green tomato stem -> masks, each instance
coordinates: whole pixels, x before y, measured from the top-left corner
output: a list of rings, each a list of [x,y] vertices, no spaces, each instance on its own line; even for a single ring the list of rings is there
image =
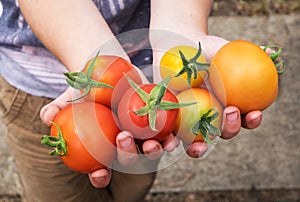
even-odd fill
[[[270,55],[270,57],[274,63],[276,67],[277,72],[278,74],[282,74],[285,70],[285,62],[284,60],[280,58],[280,56],[282,53],[282,48],[276,45],[269,45],[265,46],[263,50],[266,51],[269,47],[272,51],[273,50]],[[274,50],[279,49],[276,51]]]
[[[99,52],[98,51],[96,55],[94,58],[89,66],[88,65],[87,73],[81,72],[74,72],[70,73],[68,72],[64,72],[64,74],[66,77],[66,81],[68,84],[70,86],[74,88],[79,90],[83,90],[84,88],[84,93],[80,97],[70,101],[75,101],[80,99],[86,96],[89,92],[92,87],[96,87],[96,88],[100,87],[107,88],[112,88],[114,87],[110,85],[96,80],[91,79],[92,74],[95,63],[97,58],[99,54]]]
[[[208,63],[201,63],[197,62],[198,58],[200,57],[202,52],[201,44],[199,41],[199,46],[197,51],[195,55],[189,61],[182,52],[182,51],[179,50],[179,54],[181,58],[183,65],[182,69],[174,76],[177,77],[186,73],[187,75],[188,86],[189,86],[190,88],[191,84],[192,75],[194,79],[197,79],[199,70],[200,71],[205,71],[207,74],[208,76],[208,68],[210,64]]]
[[[133,112],[137,115],[140,116],[148,116],[149,124],[150,127],[152,131],[157,131],[156,126],[156,118],[157,110],[166,110],[177,109],[182,107],[191,105],[196,103],[181,103],[181,104],[174,102],[163,101],[163,98],[167,90],[167,87],[170,81],[171,77],[168,77],[163,80],[154,87],[150,92],[150,93],[145,92],[143,89],[126,75],[125,76],[129,83],[145,104],[145,106]]]
[[[215,110],[217,110],[218,109],[214,107],[210,109],[200,117],[200,119],[192,126],[191,131],[194,135],[202,135],[202,136],[206,143],[211,144],[215,144],[215,142],[211,141],[208,135],[213,136],[217,134],[219,137],[221,134],[221,132],[219,128],[215,126],[212,125],[211,122],[216,119],[219,115],[218,111]],[[217,112],[213,113],[211,116],[210,114],[214,111],[216,111]]]
[[[67,155],[67,146],[61,130],[59,126],[54,122],[49,122],[52,124],[56,127],[58,135],[58,137],[54,136],[44,135],[41,139],[41,143],[46,146],[53,148],[54,149],[49,152],[50,155],[65,156]]]

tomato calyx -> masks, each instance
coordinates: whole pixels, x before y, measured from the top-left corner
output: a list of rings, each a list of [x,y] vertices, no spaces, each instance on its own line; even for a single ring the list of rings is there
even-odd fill
[[[210,109],[205,113],[201,116],[201,118],[191,127],[191,131],[194,135],[198,135],[201,134],[204,139],[206,143],[211,144],[216,144],[215,142],[211,141],[208,135],[209,135],[213,136],[217,134],[219,137],[221,134],[221,132],[219,128],[215,126],[214,126],[210,123],[217,118],[219,114],[218,111],[214,112],[211,116],[210,114],[214,111],[218,109],[214,107]]]
[[[137,115],[140,116],[148,116],[149,124],[150,127],[152,131],[157,131],[156,126],[156,118],[157,110],[168,110],[177,109],[182,107],[189,106],[197,103],[179,103],[175,102],[165,101],[162,100],[167,90],[168,83],[169,83],[171,78],[170,76],[163,80],[154,87],[150,92],[150,93],[145,92],[143,89],[126,75],[125,75],[129,83],[145,104],[145,106],[133,112]]]
[[[49,122],[52,124],[56,127],[58,135],[59,136],[52,136],[46,135],[42,136],[41,141],[42,144],[46,146],[51,147],[54,149],[48,153],[51,155],[64,156],[68,155],[67,154],[67,146],[61,130],[59,126],[54,122]]]
[[[188,86],[190,87],[191,85],[191,83],[192,75],[194,79],[197,79],[198,75],[198,71],[205,71],[207,74],[208,76],[208,68],[210,64],[208,63],[203,63],[197,62],[197,60],[200,56],[202,52],[201,44],[199,41],[199,46],[195,56],[188,60],[182,52],[182,51],[179,50],[179,52],[183,65],[182,69],[174,76],[177,77],[186,73],[187,75]]]
[[[277,72],[278,74],[282,74],[285,70],[285,64],[284,60],[280,58],[280,56],[282,52],[282,48],[276,45],[269,45],[265,46],[263,50],[266,52],[266,51],[269,47],[272,51],[270,54],[270,57],[274,63],[276,67]]]
[[[92,87],[97,87],[112,88],[114,87],[110,85],[103,82],[98,81],[91,79],[93,68],[97,58],[99,54],[99,50],[96,55],[90,65],[88,66],[87,73],[81,72],[74,72],[70,73],[68,72],[64,72],[64,74],[67,78],[66,79],[66,83],[67,81],[68,85],[76,89],[80,90],[84,89],[84,91],[82,95],[74,100],[71,101],[75,101],[78,100],[84,97],[88,94]]]

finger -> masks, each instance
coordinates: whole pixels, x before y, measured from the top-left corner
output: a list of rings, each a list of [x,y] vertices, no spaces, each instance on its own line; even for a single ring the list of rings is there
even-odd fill
[[[223,117],[223,124],[222,133],[221,137],[224,139],[229,139],[235,136],[239,133],[241,126],[241,118],[239,109],[235,107],[231,106],[224,108]]]
[[[168,139],[164,140],[162,144],[165,151],[170,152],[172,152],[175,148],[179,146],[180,142],[180,140],[172,134],[171,134],[166,138]]]
[[[267,48],[264,46],[259,46],[263,49],[265,49],[265,52],[269,55],[270,55],[275,51],[270,48],[268,46]]]
[[[92,185],[97,188],[102,188],[106,187],[109,183],[111,179],[111,170],[109,169],[101,169],[94,171],[90,173],[89,174],[89,179]]]
[[[147,140],[142,144],[143,151],[146,157],[151,160],[155,160],[161,157],[162,156],[164,151],[161,144],[158,141],[154,140]]]
[[[195,142],[190,145],[184,145],[184,146],[186,150],[186,152],[190,157],[195,158],[199,158],[204,155],[208,148],[207,144],[203,142]]]
[[[119,133],[116,139],[117,149],[117,157],[120,164],[120,165],[125,166],[133,165],[137,162],[139,158],[138,155],[138,151],[133,137],[131,133],[127,131],[123,131]]]
[[[62,108],[57,105],[53,103],[49,103],[51,104],[46,105],[41,109],[40,113],[40,117],[42,121],[48,125],[50,125],[49,121],[50,122],[53,121],[53,120],[55,116],[61,109]]]
[[[242,118],[242,127],[249,129],[253,129],[258,127],[258,125],[259,127],[262,121],[263,115],[261,111],[252,111],[245,115],[246,116]]]
[[[50,125],[49,122],[53,120],[55,116],[58,112],[69,104],[68,100],[71,100],[72,98],[72,94],[74,94],[74,90],[70,87],[68,89],[53,101],[43,107],[40,112],[40,117],[42,121],[48,125]]]
[[[201,41],[203,53],[207,61],[211,61],[214,56],[218,51],[221,47],[228,43],[229,41],[223,38],[214,36],[205,36]]]

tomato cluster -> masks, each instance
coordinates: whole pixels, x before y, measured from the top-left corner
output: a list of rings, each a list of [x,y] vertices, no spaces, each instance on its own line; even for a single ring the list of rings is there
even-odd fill
[[[174,126],[173,133],[187,144],[199,141],[204,141],[211,144],[214,144],[213,139],[220,134],[221,119],[219,114],[221,114],[223,110],[222,106],[215,96],[206,89],[203,84],[209,73],[208,70],[209,65],[206,61],[202,53],[201,44],[199,43],[198,51],[196,48],[189,46],[179,46],[169,49],[163,56],[160,63],[160,72],[162,79],[166,78],[168,76],[172,76],[172,80],[169,87],[177,92],[177,98],[180,103],[192,102],[196,104],[181,108],[180,109]]]
[[[142,84],[142,79],[131,63],[120,57],[108,55],[97,55],[89,61],[81,72],[65,73],[69,85],[81,91],[81,95],[72,101],[80,100],[69,105],[58,113],[53,121],[50,136],[43,136],[41,143],[53,147],[51,154],[60,156],[64,163],[73,170],[85,173],[108,166],[112,163],[116,156],[115,139],[120,130],[129,130],[135,138],[141,141],[152,139],[163,142],[172,132],[187,144],[199,141],[203,141],[213,144],[215,137],[220,135],[221,120],[223,108],[230,105],[238,107],[243,114],[253,110],[262,110],[269,106],[277,96],[278,88],[278,78],[273,59],[276,59],[279,54],[268,56],[264,50],[249,41],[238,40],[230,42],[222,47],[213,58],[209,65],[203,57],[200,42],[198,49],[188,46],[178,46],[167,51],[161,59],[160,70],[162,81],[157,84]]]
[[[158,84],[142,84],[142,80],[132,64],[120,57],[108,55],[101,55],[97,54],[95,57],[88,61],[83,70],[79,72],[65,73],[67,83],[74,88],[80,90],[81,96],[77,97],[65,108],[60,111],[53,120],[50,136],[43,136],[42,143],[53,148],[50,154],[60,156],[63,162],[70,168],[76,171],[85,173],[108,166],[113,162],[116,153],[115,140],[118,133],[122,130],[127,130],[131,132],[135,138],[143,141],[149,139],[153,139],[159,141],[165,140],[169,135],[173,131],[177,117],[179,108],[193,104],[191,103],[179,103],[176,97],[167,87],[171,79],[170,76]]]
[[[201,53],[201,48],[200,43],[197,51],[194,47],[182,46],[175,47],[167,51],[163,56],[160,65],[160,72],[163,79],[167,76],[174,76],[174,81],[169,83],[171,88],[179,92],[177,99],[181,102],[197,102],[197,104],[179,109],[179,114],[175,128],[174,133],[185,142],[189,143],[197,141],[205,141],[210,143],[216,134],[220,134],[221,117],[222,109],[227,106],[237,106],[243,115],[254,110],[262,110],[270,106],[277,97],[278,89],[278,67],[275,62],[281,52],[280,50],[269,55],[260,47],[248,41],[242,40],[235,40],[228,43],[221,48],[213,58],[210,64],[206,63],[205,59]],[[205,77],[209,80],[204,83]],[[211,92],[207,90],[211,88]]]
[[[46,135],[42,137],[42,144],[52,147],[51,155],[58,155],[67,166],[73,170],[79,172],[86,173],[109,166],[115,158],[116,154],[116,146],[115,139],[120,130],[115,113],[117,109],[119,101],[124,93],[130,86],[124,74],[128,75],[132,80],[141,85],[142,79],[131,63],[120,57],[109,55],[100,55],[98,54],[88,61],[83,70],[80,72],[65,73],[67,83],[74,88],[80,90],[82,95],[76,98],[66,107],[57,113],[52,123],[50,135]]]

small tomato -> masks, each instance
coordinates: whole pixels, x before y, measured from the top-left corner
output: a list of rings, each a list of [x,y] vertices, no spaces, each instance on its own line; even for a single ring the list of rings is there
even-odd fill
[[[174,134],[186,143],[190,144],[194,142],[205,141],[212,144],[212,140],[217,136],[215,135],[220,135],[221,119],[221,115],[223,111],[222,106],[219,102],[207,89],[201,88],[190,88],[179,93],[177,96],[179,103],[191,102],[195,102],[196,104],[179,109],[179,111],[175,125]]]
[[[201,53],[201,47],[199,42],[199,50],[191,46],[177,46],[172,48],[165,53],[162,58],[160,62],[160,74],[163,80],[164,79],[169,76],[173,77],[169,85],[170,88],[177,91],[181,91],[190,87],[199,87],[203,82],[207,75],[207,67],[208,65],[204,57]]]
[[[103,104],[108,107],[113,108],[117,105],[123,93],[130,87],[124,75],[125,73],[129,76],[137,83],[142,83],[142,79],[131,63],[124,59],[120,57],[111,55],[100,55],[99,56],[97,52],[97,56],[89,60],[82,71],[82,72],[65,73],[69,85],[77,89],[80,89],[82,93],[82,96],[76,99],[82,98],[86,101],[91,101]],[[118,92],[114,93],[114,89],[117,85]]]
[[[185,105],[183,104],[178,104],[176,96],[167,88],[167,84],[170,80],[170,77],[157,84],[148,84],[138,85],[128,78],[129,82],[132,86],[123,96],[120,101],[118,108],[118,116],[123,130],[127,130],[133,133],[134,137],[141,140],[152,139],[162,141],[168,137],[173,130],[179,108]]]
[[[42,144],[55,148],[49,153],[52,155],[59,155],[66,166],[67,165],[72,170],[83,173],[88,173],[98,169],[104,168],[112,163],[115,158],[116,153],[115,138],[120,131],[115,122],[115,119],[112,111],[103,105],[97,103],[86,102],[77,103],[71,104],[61,110],[55,117],[52,123],[50,136],[42,136]]]

